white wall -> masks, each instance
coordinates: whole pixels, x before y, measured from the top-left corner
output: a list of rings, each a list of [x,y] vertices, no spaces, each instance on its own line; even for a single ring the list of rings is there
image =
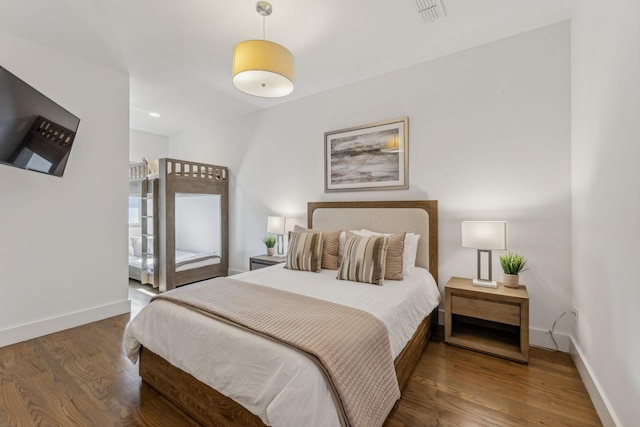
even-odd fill
[[[247,270],[249,255],[265,253],[261,239],[266,231],[266,217],[271,214],[304,217],[308,200],[438,199],[440,211],[440,287],[453,275],[474,277],[476,265],[475,251],[461,248],[460,225],[461,220],[506,219],[510,223],[510,247],[530,259],[530,269],[521,279],[528,287],[531,300],[531,325],[546,332],[557,316],[570,308],[570,53],[569,24],[565,22],[272,108],[234,121],[170,139],[170,156],[227,165],[231,173],[230,218],[230,270]],[[403,116],[409,116],[410,190],[324,194],[324,132]],[[531,336],[538,344],[553,346],[545,332]],[[559,332],[569,333],[572,324],[564,321],[557,325]],[[494,271],[500,271],[496,255]]]
[[[81,120],[64,176],[59,178],[0,165],[0,332],[0,346],[129,311],[126,255],[124,249],[127,237],[126,215],[127,185],[129,76],[73,58],[29,41],[0,32],[0,55],[3,66],[78,116]]]
[[[572,209],[573,239],[573,302],[580,312],[575,333],[576,361],[605,425],[634,426],[640,418],[640,341],[639,337],[640,323],[640,289],[635,271],[640,255],[640,3],[636,0],[618,0],[607,3],[606,14],[601,10],[601,3],[593,0],[580,1],[572,26],[572,158],[573,202]],[[612,417],[606,417],[603,405],[607,406]],[[602,401],[594,394],[594,390],[602,395]]]
[[[178,195],[175,200],[175,243],[176,249],[191,252],[212,252],[217,255],[221,255],[221,195],[204,195],[203,194],[186,196]]]
[[[169,138],[166,136],[142,131],[131,129],[129,138],[129,161],[134,163],[141,162],[143,158],[150,159],[156,159],[168,157],[169,147]]]

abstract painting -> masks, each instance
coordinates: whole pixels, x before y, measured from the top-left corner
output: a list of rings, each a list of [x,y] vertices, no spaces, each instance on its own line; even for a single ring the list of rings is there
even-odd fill
[[[325,192],[371,190],[408,189],[408,117],[335,131],[325,132]]]

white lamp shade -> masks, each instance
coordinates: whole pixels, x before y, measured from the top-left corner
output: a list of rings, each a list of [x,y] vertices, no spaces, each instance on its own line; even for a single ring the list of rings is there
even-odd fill
[[[235,45],[233,56],[233,83],[237,88],[246,93],[260,97],[284,97],[293,91],[294,69],[294,58],[290,51],[279,44],[264,40],[248,40]]]
[[[278,234],[285,234],[285,218],[277,216],[268,216],[267,229],[267,233]]]
[[[462,247],[468,248],[483,249],[489,250],[494,249],[503,250],[507,249],[507,221],[462,221]]]
[[[290,217],[286,217],[285,220],[285,234],[286,234],[294,230],[295,226],[298,225],[298,219],[296,218]]]

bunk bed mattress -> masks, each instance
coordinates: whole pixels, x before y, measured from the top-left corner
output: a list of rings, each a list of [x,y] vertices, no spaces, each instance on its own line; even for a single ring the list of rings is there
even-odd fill
[[[262,419],[265,424],[276,426],[290,425],[329,426],[340,425],[337,408],[330,390],[319,368],[309,359],[295,350],[163,300],[157,300],[146,307],[127,327],[124,340],[127,356],[136,361],[141,344],[174,365],[239,403]],[[235,279],[297,293],[365,310],[379,318],[387,326],[393,358],[397,357],[425,317],[437,307],[441,300],[436,282],[426,269],[419,268],[403,281],[385,281],[383,287],[335,279],[336,271],[322,270],[320,274],[283,269],[283,264],[236,275]],[[166,327],[166,320],[171,318],[171,328]]]
[[[129,256],[129,266],[134,267],[140,269],[142,268],[142,262],[143,258],[130,255]]]
[[[211,265],[219,264],[221,261],[220,257],[211,253],[196,253],[178,250],[176,250],[176,256],[175,260],[176,266],[176,271],[179,272]]]
[[[219,256],[208,253],[196,253],[176,250],[176,265],[177,263],[176,271],[183,271],[210,265],[220,264],[221,260]],[[142,268],[142,257],[138,257],[129,255],[129,266],[140,269]],[[180,263],[184,263],[185,264],[177,265]]]

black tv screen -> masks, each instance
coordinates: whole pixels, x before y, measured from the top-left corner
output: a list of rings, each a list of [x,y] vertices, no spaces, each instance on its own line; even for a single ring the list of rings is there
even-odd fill
[[[4,68],[0,66],[0,163],[61,177],[65,169],[79,124],[80,119]]]

